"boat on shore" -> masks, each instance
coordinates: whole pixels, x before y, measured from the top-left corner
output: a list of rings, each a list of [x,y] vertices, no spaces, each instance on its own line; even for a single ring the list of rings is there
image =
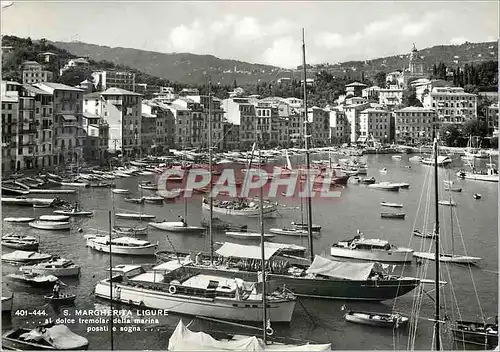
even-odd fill
[[[49,260],[53,255],[32,251],[27,251],[17,250],[10,253],[3,254],[1,258],[3,263],[4,262],[17,265],[24,264],[37,263]]]
[[[413,257],[413,250],[409,248],[395,246],[387,241],[378,239],[366,239],[358,235],[351,239],[342,241],[341,241],[333,245],[330,250],[330,255],[334,257],[339,257],[380,262],[402,263],[411,262]]]
[[[180,261],[174,260],[149,268],[138,265],[119,265],[114,268],[111,281],[116,289],[120,291],[120,295],[113,295],[114,301],[138,305],[149,308],[166,310],[176,313],[197,316],[203,316],[234,321],[261,322],[263,318],[262,303],[262,294],[254,282],[246,282],[242,280],[198,273],[190,261]],[[277,322],[290,323],[296,303],[294,295],[280,289],[269,292],[267,299],[269,318],[271,322]],[[95,296],[106,299],[110,299],[110,278],[99,281],[95,288]]]
[[[191,226],[186,223],[181,221],[173,222],[164,221],[162,222],[150,222],[149,225],[150,226],[160,230],[171,232],[182,233],[201,233],[205,231],[205,227],[195,226]]]
[[[396,208],[402,208],[403,206],[403,204],[399,203],[392,203],[383,201],[383,202],[380,203],[381,206]]]
[[[26,284],[35,287],[43,287],[41,288],[53,287],[55,283],[59,280],[56,276],[50,275],[42,275],[34,273],[22,272],[18,273],[7,274],[9,275],[5,276],[10,280],[20,283]]]
[[[34,273],[42,275],[53,275],[58,277],[75,276],[80,276],[80,266],[76,265],[73,261],[66,259],[58,257],[52,257],[49,261],[27,266],[21,266],[20,271],[27,273]]]
[[[34,251],[38,250],[39,242],[38,238],[30,236],[24,235],[11,234],[7,234],[2,237],[1,242],[2,246],[4,247],[16,249],[26,251]]]
[[[67,222],[61,221],[50,221],[37,220],[33,221],[28,224],[29,226],[37,229],[46,230],[70,230],[70,223],[66,221]]]
[[[8,331],[2,337],[2,346],[4,349],[20,351],[29,350],[88,350],[88,340],[85,338],[74,333],[65,325],[55,325],[49,324],[40,326],[33,329],[20,328]]]
[[[86,246],[95,250],[106,253],[110,253],[110,249],[113,254],[127,255],[146,256],[154,255],[157,250],[158,244],[153,244],[147,241],[125,236],[117,238],[111,239],[111,247],[110,244],[109,235],[85,235],[86,241]]]

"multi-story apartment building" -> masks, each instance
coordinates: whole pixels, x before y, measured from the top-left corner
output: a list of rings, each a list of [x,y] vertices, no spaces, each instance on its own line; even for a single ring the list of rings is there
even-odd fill
[[[374,138],[382,143],[388,143],[391,139],[392,134],[391,131],[391,112],[387,110],[369,108],[364,110],[360,114],[360,136],[357,141],[363,143]]]
[[[93,93],[86,95],[83,102],[84,110],[98,116],[102,116],[109,126],[109,130],[108,151],[114,153],[121,153],[125,156],[132,156],[139,155],[141,143],[142,105],[142,96],[136,93],[118,88],[109,88],[101,93]]]
[[[486,121],[488,128],[490,134],[494,134],[495,130],[497,135],[498,133],[498,123],[499,107],[498,103],[494,103],[496,104],[491,104],[488,108],[486,112]]]
[[[178,130],[175,135],[182,136],[183,140],[183,148],[199,148],[208,146],[208,140],[204,138],[205,134],[204,127],[205,129],[205,114],[203,105],[198,101],[195,100],[190,97],[181,97],[173,102],[174,104],[182,107],[187,111],[180,115],[184,118],[176,119],[176,123],[178,127]]]
[[[348,83],[345,87],[346,91],[346,96],[352,95],[360,97],[362,96],[362,90],[366,88],[368,86],[364,84],[359,82],[354,82],[349,84]]]
[[[381,88],[381,87],[376,86],[372,86],[362,90],[362,97],[371,101],[379,101],[379,92]]]
[[[165,105],[170,111],[172,115],[175,122],[174,142],[174,146],[178,149],[179,148],[184,148],[190,145],[191,141],[191,111],[184,105],[176,101]]]
[[[109,126],[101,116],[95,115],[89,112],[83,112],[83,128],[87,134],[83,150],[83,153],[86,160],[106,160],[108,152]]]
[[[255,123],[256,127],[257,139],[260,144],[264,146],[277,146],[279,143],[280,119],[277,106],[271,103],[267,103],[257,102],[255,109],[256,115],[253,122]]]
[[[53,140],[53,156],[54,164],[63,164],[71,161],[75,162],[81,157],[83,157],[83,146],[86,138],[86,134],[82,127],[83,123],[82,111],[83,101],[83,91],[73,87],[58,83],[48,82],[34,84],[35,86],[52,95],[53,103],[53,123],[52,128],[54,137]]]
[[[223,122],[223,127],[224,135],[222,149],[227,151],[230,150],[236,150],[240,148],[240,136],[239,127],[241,126],[225,121],[227,122]]]
[[[405,83],[404,76],[405,75],[401,72],[399,71],[395,71],[386,75],[386,83],[389,85],[395,85],[399,87],[399,88],[403,88]],[[385,87],[380,87],[383,88]]]
[[[42,82],[48,82],[52,81],[53,73],[49,71],[43,70],[43,66],[37,62],[33,61],[25,61],[21,66],[22,74],[22,78],[23,84],[32,84]]]
[[[155,100],[143,101],[142,110],[143,114],[146,113],[156,116],[156,127],[155,138],[154,136],[152,151],[158,153],[162,152],[163,150],[175,147],[175,132],[176,128],[174,115],[167,105]]]
[[[251,104],[248,98],[235,98],[224,99],[221,103],[221,107],[224,109],[225,119],[228,123],[238,127],[231,127],[232,133],[234,138],[234,133],[238,132],[239,136],[238,148],[245,149],[251,146],[255,141],[255,106]],[[229,127],[225,128],[229,130]]]
[[[359,137],[361,136],[360,131],[360,123],[359,118],[361,112],[370,106],[370,104],[366,102],[361,104],[347,105],[343,107],[343,110],[347,119],[348,123],[350,127],[350,131],[349,135],[350,135],[349,141],[352,143],[356,143]]]
[[[438,128],[437,123],[437,115],[435,109],[420,107],[408,107],[394,111],[395,117],[395,128],[396,142],[408,144],[427,143],[432,141],[436,128]]]
[[[97,71],[92,73],[92,75],[95,87],[100,91],[105,91],[109,88],[118,88],[133,92],[135,92],[135,74],[130,72],[124,71]]]
[[[335,145],[339,145],[344,143],[348,143],[350,138],[350,127],[346,116],[344,111],[338,108],[330,108],[329,111],[330,128],[329,135],[329,139],[331,144]]]
[[[399,88],[396,86],[390,86],[390,88],[382,89],[379,90],[379,103],[385,106],[390,107],[396,107],[401,105],[402,104],[403,96],[403,92],[404,90]]]
[[[308,132],[311,136],[310,143],[311,141],[311,146],[323,146],[329,144],[330,134],[330,111],[317,107],[313,107],[308,110]]]
[[[212,144],[212,148],[222,149],[224,136],[224,129],[223,125],[224,119],[224,111],[221,106],[222,101],[219,99],[212,96],[200,96],[200,102],[203,108],[204,113],[203,118],[202,132],[201,136],[202,140],[206,141],[205,146],[208,146],[208,136],[209,128],[208,122],[210,118],[211,124]]]
[[[16,95],[12,96],[7,96],[2,92],[1,100],[2,128],[2,175],[13,173],[16,171],[18,136],[17,132],[18,126],[18,98]],[[19,165],[19,170],[21,166]]]
[[[423,102],[423,106],[427,108],[432,108],[436,110],[438,117],[440,123],[453,123],[458,124],[477,117],[477,96],[474,94],[466,93],[463,88],[457,87],[434,87],[431,92],[424,97]]]
[[[149,155],[153,154],[156,148],[156,121],[157,119],[155,114],[152,114],[143,110],[141,118],[141,138],[140,155],[145,155],[143,154]]]

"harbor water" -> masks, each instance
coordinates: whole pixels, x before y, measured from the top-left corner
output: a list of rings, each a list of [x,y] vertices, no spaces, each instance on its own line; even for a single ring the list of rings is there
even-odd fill
[[[434,223],[434,195],[432,189],[433,167],[407,161],[413,155],[403,155],[401,160],[392,159],[390,155],[369,155],[360,158],[368,163],[368,174],[360,177],[374,177],[378,182],[408,182],[411,186],[398,192],[389,192],[350,182],[343,188],[339,188],[341,197],[331,199],[318,199],[313,201],[313,222],[322,226],[321,235],[314,238],[314,250],[316,254],[328,253],[332,244],[355,236],[358,229],[368,238],[387,239],[393,244],[426,252],[432,244],[431,240],[412,236],[412,229],[432,231]],[[73,331],[88,338],[90,350],[110,349],[110,333],[106,324],[86,324],[78,318],[98,318],[81,316],[82,312],[109,307],[109,303],[94,297],[93,291],[97,282],[107,276],[105,271],[109,266],[109,255],[86,248],[84,236],[97,230],[109,231],[108,212],[139,212],[139,205],[125,202],[123,195],[113,194],[109,188],[83,188],[78,191],[81,208],[94,210],[94,217],[71,218],[71,231],[45,231],[33,229],[26,224],[2,223],[3,232],[40,236],[40,251],[70,259],[82,267],[80,278],[62,278],[65,291],[77,293],[75,306],[56,309],[46,303],[43,296],[51,291],[23,286],[5,280],[5,275],[17,271],[15,266],[2,265],[3,289],[14,293],[14,304],[11,318],[3,318],[2,331],[22,326],[32,327],[48,318],[64,318],[63,322]],[[453,238],[451,235],[450,207],[440,205],[441,233],[441,252],[464,254],[483,258],[478,266],[441,265],[441,280],[448,282],[442,289],[442,318],[447,317],[451,320],[466,320],[481,321],[483,316],[493,322],[498,310],[498,183],[457,179],[455,174],[464,164],[455,156],[452,166],[439,171],[440,199],[449,200],[450,194],[444,191],[444,180],[449,178],[463,191],[450,193],[457,204],[454,208]],[[349,323],[344,320],[341,308],[345,303],[348,309],[378,312],[396,311],[407,316],[412,315],[416,290],[396,299],[378,303],[300,298],[290,325],[274,325],[275,336],[285,336],[321,343],[331,343],[334,350],[407,349],[409,335],[408,329],[390,330]],[[132,319],[140,319],[135,322],[116,323],[113,334],[114,348],[125,350],[151,350],[166,349],[170,335],[180,319],[186,324],[194,320],[190,328],[199,331],[217,331],[260,334],[257,330],[247,330],[223,324],[170,314],[166,315],[140,316],[134,306],[118,306],[132,311]],[[141,207],[141,213],[155,215],[157,220],[178,221],[178,215],[183,216],[190,225],[199,225],[202,218],[209,215],[201,210],[201,195],[195,195],[185,203],[181,200],[161,205],[146,204]],[[198,251],[209,251],[209,235],[176,234],[149,228],[148,236],[139,236],[159,245],[159,250]],[[427,350],[432,349],[434,304],[430,297],[434,297],[433,283],[423,286],[428,295],[424,295],[419,312],[418,328],[413,348]],[[298,199],[277,198],[280,205],[276,218],[265,220],[265,227],[289,227],[291,221],[307,221],[306,211],[301,215],[301,205]],[[53,213],[53,209],[10,206],[2,206],[2,217],[25,216],[37,217]],[[124,197],[140,197],[139,180],[153,180],[155,176],[137,176],[114,180],[117,188],[131,189],[132,193]],[[406,219],[381,219],[380,212],[391,211],[380,207],[380,201],[403,203]],[[259,219],[237,217],[231,218],[213,215],[236,224],[248,224],[249,230],[259,230]],[[419,275],[417,263],[396,266],[393,272],[407,276]],[[113,265],[128,263],[151,263],[156,259],[113,256]],[[448,349],[464,348],[453,344],[448,323],[442,325],[443,348]],[[308,246],[307,236],[300,238],[277,235],[272,241]],[[221,242],[227,241],[257,245],[260,243],[229,238],[214,230],[214,241]],[[131,225],[138,222],[113,218],[114,225]],[[434,280],[434,264],[430,263],[426,278]],[[60,198],[75,202],[77,195],[62,194]],[[325,159],[328,155],[313,155],[312,159]],[[477,200],[472,197],[479,192],[483,197]],[[142,190],[144,196],[152,191]],[[379,172],[385,166],[387,173]],[[36,195],[41,198],[50,195]]]

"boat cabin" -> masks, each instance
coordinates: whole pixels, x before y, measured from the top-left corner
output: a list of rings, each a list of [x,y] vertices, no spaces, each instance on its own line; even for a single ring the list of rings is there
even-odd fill
[[[375,239],[366,239],[356,236],[352,239],[339,242],[333,245],[333,247],[345,248],[355,250],[389,250],[395,247],[385,240]]]

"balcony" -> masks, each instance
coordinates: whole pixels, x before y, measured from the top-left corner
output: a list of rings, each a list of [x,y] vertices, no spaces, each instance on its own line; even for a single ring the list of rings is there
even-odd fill
[[[27,141],[21,142],[20,141],[19,146],[36,146],[37,144],[37,142],[33,140],[34,141]]]

